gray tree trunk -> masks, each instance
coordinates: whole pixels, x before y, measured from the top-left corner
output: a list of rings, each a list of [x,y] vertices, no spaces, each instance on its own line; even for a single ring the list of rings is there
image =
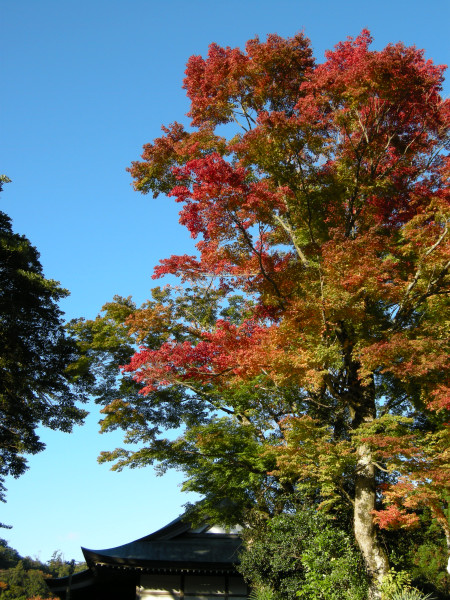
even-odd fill
[[[354,528],[355,538],[364,558],[369,576],[370,585],[369,600],[377,600],[381,599],[380,585],[383,578],[389,571],[389,565],[387,556],[378,539],[373,520],[372,512],[375,507],[375,470],[370,449],[365,445],[361,445],[357,450],[358,457],[356,473],[354,515]]]
[[[369,600],[381,600],[380,586],[383,578],[389,572],[389,561],[377,535],[372,512],[375,508],[376,495],[375,468],[371,448],[362,442],[357,448],[357,460],[355,476],[354,523],[355,538],[365,561],[370,584],[369,595]],[[352,400],[350,404],[350,412],[352,420],[352,426],[356,428],[364,424],[370,423],[376,419],[375,386],[373,381],[367,385],[362,385],[358,377],[359,364],[352,363],[351,371],[354,376],[352,388]]]
[[[357,449],[357,461],[355,475],[354,524],[355,538],[365,562],[370,584],[369,595],[369,600],[381,600],[380,586],[383,578],[389,572],[389,563],[388,558],[378,538],[376,529],[374,525],[372,512],[375,508],[376,495],[375,470],[372,453],[368,445],[361,443]],[[363,386],[359,376],[361,364],[355,358],[353,353],[354,347],[352,328],[342,322],[336,330],[336,334],[341,344],[346,377],[345,383],[346,390],[345,394],[346,398],[342,398],[348,405],[353,429],[372,422],[376,419],[375,383],[373,377],[370,382],[365,381]]]

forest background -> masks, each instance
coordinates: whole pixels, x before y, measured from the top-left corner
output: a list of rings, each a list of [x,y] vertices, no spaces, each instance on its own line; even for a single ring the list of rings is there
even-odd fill
[[[303,29],[311,39],[316,58],[322,60],[325,49],[368,26],[374,36],[376,49],[398,40],[424,48],[437,65],[447,61],[445,41],[449,10],[446,3],[377,2],[376,13],[355,2],[334,3],[278,2],[227,2],[225,6],[210,6],[205,2],[77,2],[5,2],[0,3],[4,28],[1,41],[5,92],[2,103],[2,143],[1,171],[13,179],[2,194],[0,208],[12,217],[14,231],[26,235],[40,252],[45,275],[57,279],[72,292],[62,305],[67,317],[94,317],[103,303],[117,293],[125,296],[132,294],[138,304],[148,296],[153,266],[165,255],[191,253],[192,243],[187,232],[177,225],[176,207],[162,199],[155,201],[132,192],[126,168],[140,153],[142,144],[160,135],[160,123],[168,123],[187,111],[188,105],[181,83],[185,64],[190,54],[205,54],[210,42],[238,47],[258,33],[263,40],[269,31],[288,37]],[[159,480],[149,470],[127,471],[117,475],[95,461],[100,450],[111,449],[120,443],[113,435],[98,437],[98,409],[93,405],[87,424],[70,435],[42,431],[48,450],[30,459],[30,469],[21,479],[8,481],[8,497],[0,520],[14,526],[4,535],[19,552],[48,560],[54,550],[61,549],[66,557],[80,559],[79,545],[98,548],[121,544],[158,528],[179,514],[189,497],[178,492],[179,475],[170,474]]]

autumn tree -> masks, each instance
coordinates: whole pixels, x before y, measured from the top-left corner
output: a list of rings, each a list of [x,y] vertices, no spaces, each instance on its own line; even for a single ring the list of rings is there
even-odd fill
[[[39,425],[70,432],[73,425],[82,422],[86,413],[75,405],[77,400],[86,400],[87,396],[81,387],[77,386],[68,367],[79,358],[79,354],[75,340],[68,335],[64,327],[63,314],[58,305],[59,301],[69,293],[55,281],[44,277],[38,251],[25,236],[14,233],[10,219],[4,212],[0,212],[0,491],[4,491],[3,483],[6,475],[17,477],[26,470],[26,454],[34,454],[46,447],[40,440],[36,430]],[[9,182],[8,177],[2,176],[1,183]]]
[[[129,313],[121,325],[141,347],[123,367],[125,378],[133,377],[137,388],[106,406],[104,428],[126,428],[129,441],[143,444],[137,452],[120,450],[104,455],[119,467],[158,463],[182,468],[187,475],[186,487],[202,492],[212,500],[235,493],[235,506],[258,505],[261,511],[279,512],[290,493],[309,494],[326,510],[345,502],[352,510],[355,538],[366,563],[371,598],[380,598],[379,584],[390,567],[373,518],[383,527],[413,526],[417,507],[428,506],[448,537],[448,432],[444,425],[450,397],[446,383],[449,338],[444,317],[447,306],[449,257],[448,234],[448,158],[449,102],[440,98],[444,68],[425,59],[423,51],[398,43],[377,51],[370,49],[371,35],[365,31],[327,51],[324,63],[315,64],[308,40],[301,34],[288,39],[273,35],[248,41],[244,51],[211,45],[207,57],[193,56],[188,60],[184,87],[191,102],[189,130],[176,122],[163,129],[163,136],[144,146],[143,158],[130,166],[136,191],[168,195],[181,205],[180,221],[197,241],[197,255],[175,256],[162,260],[153,273],[156,278],[169,274],[181,277],[182,288],[158,290],[146,305]],[[176,441],[160,437],[160,429],[184,425],[186,430]],[[95,323],[104,333],[112,323],[109,310]]]

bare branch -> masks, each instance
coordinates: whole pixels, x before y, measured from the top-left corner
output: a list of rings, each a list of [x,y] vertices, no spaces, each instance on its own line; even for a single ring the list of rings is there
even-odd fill
[[[260,272],[263,276],[272,286],[282,305],[284,306],[285,300],[278,286],[274,280],[265,269],[262,258],[262,253],[257,250],[254,246],[251,238],[248,233],[246,229],[235,215],[229,213],[232,220],[241,233],[245,241],[252,252],[257,256],[260,268]]]
[[[372,464],[377,467],[377,468],[383,472],[388,473],[390,473],[390,471],[380,466],[376,461],[372,461]]]
[[[295,239],[295,234],[290,224],[288,223],[275,213],[273,214],[274,218],[282,227],[289,236],[300,259],[304,266],[307,268],[309,267],[309,263],[306,257],[297,243]]]

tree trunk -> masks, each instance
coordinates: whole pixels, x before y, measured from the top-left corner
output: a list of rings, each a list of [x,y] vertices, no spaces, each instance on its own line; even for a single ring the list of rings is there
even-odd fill
[[[371,451],[368,445],[362,443],[356,448],[357,458],[355,477],[354,525],[355,538],[364,559],[369,579],[369,600],[381,600],[380,586],[383,578],[389,572],[389,563],[388,558],[378,538],[376,529],[374,525],[372,512],[375,508],[376,493],[375,476],[375,468]],[[372,422],[376,419],[375,385],[373,376],[370,381],[361,382],[359,375],[361,365],[353,356],[354,347],[352,330],[342,322],[336,330],[336,334],[342,346],[346,377],[346,393],[353,429]]]
[[[447,549],[448,558],[447,565],[447,571],[450,575],[450,533],[447,529],[445,532],[445,533]]]
[[[375,468],[372,462],[371,450],[364,444],[357,448],[358,459],[356,471],[354,517],[354,529],[355,537],[365,561],[370,583],[369,600],[377,600],[381,598],[380,586],[382,579],[389,571],[389,565],[387,556],[378,539],[373,521],[372,512],[375,508]]]

